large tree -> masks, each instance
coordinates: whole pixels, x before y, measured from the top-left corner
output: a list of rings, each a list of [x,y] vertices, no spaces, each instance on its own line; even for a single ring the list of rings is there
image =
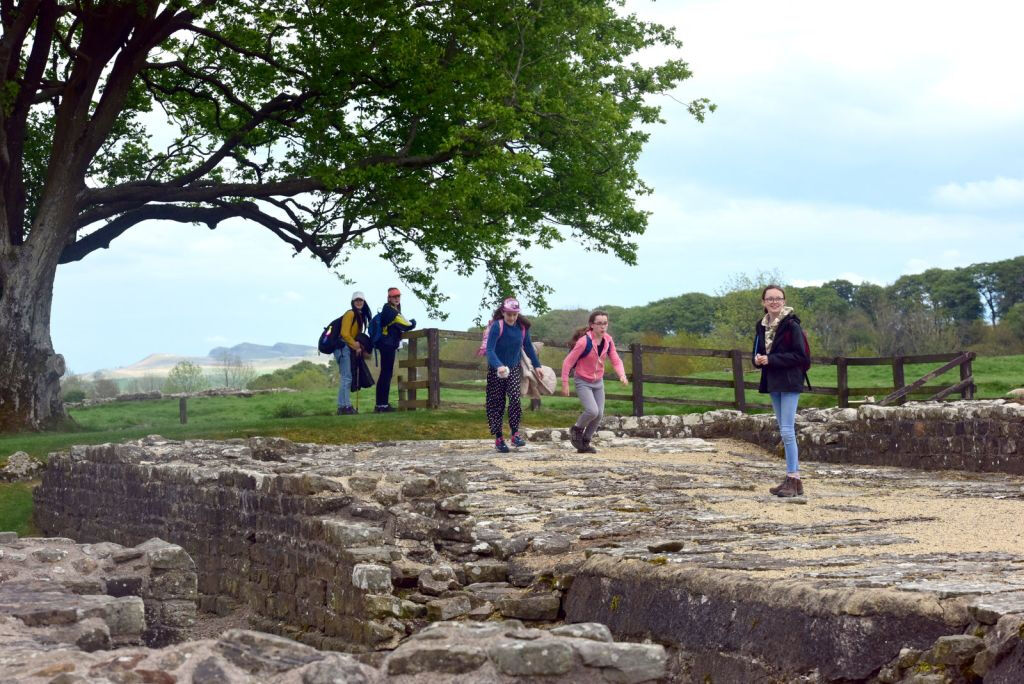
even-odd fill
[[[0,222],[0,430],[42,427],[64,416],[57,386],[64,360],[52,348],[49,331],[52,291],[57,265],[82,259],[142,222],[159,220],[216,226],[228,219],[245,219],[272,232],[291,247],[338,269],[354,248],[381,245],[401,277],[435,308],[443,299],[432,284],[438,268],[465,274],[486,267],[492,290],[529,291],[541,306],[545,290],[512,255],[523,247],[570,239],[632,263],[647,216],[634,203],[647,189],[634,168],[649,125],[660,121],[657,96],[689,76],[686,64],[674,59],[648,66],[626,60],[649,47],[679,47],[671,30],[621,13],[616,0],[279,0],[203,2],[0,0],[3,34],[0,40]],[[701,120],[707,103],[696,99],[686,107]]]

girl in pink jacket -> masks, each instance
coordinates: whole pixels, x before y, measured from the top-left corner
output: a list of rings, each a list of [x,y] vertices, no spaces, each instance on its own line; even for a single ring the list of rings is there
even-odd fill
[[[609,315],[602,311],[595,311],[590,314],[587,327],[578,329],[574,335],[571,350],[563,362],[562,369],[563,396],[569,396],[569,373],[574,370],[576,391],[583,405],[583,413],[570,429],[570,441],[579,453],[597,453],[596,449],[591,445],[591,440],[599,425],[604,413],[605,393],[603,380],[605,361],[609,357],[621,383],[625,386],[629,385],[622,361],[618,355],[612,338],[607,332]]]

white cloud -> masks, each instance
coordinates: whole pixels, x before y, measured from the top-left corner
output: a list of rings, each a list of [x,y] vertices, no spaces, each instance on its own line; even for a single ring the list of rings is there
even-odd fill
[[[1024,204],[1024,179],[998,177],[992,180],[961,183],[951,182],[936,188],[933,192],[933,199],[939,204],[951,207],[965,209],[988,209],[1009,207]]]

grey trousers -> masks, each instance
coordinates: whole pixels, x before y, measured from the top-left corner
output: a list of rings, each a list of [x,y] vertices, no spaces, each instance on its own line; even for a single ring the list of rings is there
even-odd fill
[[[603,379],[591,383],[576,376],[575,381],[576,391],[583,408],[583,412],[576,422],[576,426],[583,431],[584,440],[589,442],[599,427],[601,419],[604,415],[605,391]]]

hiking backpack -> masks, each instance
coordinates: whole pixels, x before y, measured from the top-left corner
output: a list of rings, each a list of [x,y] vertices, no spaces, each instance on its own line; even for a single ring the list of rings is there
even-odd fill
[[[574,377],[574,371],[580,360],[589,355],[593,349],[593,341],[589,335],[584,335],[586,340],[585,344],[585,348],[582,354],[578,357],[576,361],[570,369],[568,374],[570,377]],[[574,348],[575,344],[572,345]]]
[[[493,321],[492,323],[487,325],[483,330],[481,343],[476,353],[477,356],[483,357],[487,355],[487,340]],[[498,319],[499,327],[499,341],[504,329],[504,323],[503,319]],[[525,345],[525,328],[521,323],[517,323],[523,333]]]
[[[371,319],[367,329],[366,333],[369,338],[372,348],[377,349],[383,336],[383,331],[381,321],[381,315],[379,311]]]
[[[331,354],[337,350],[339,346],[341,323],[341,317],[331,321],[328,325],[324,327],[323,331],[319,338],[317,346],[320,353]]]

